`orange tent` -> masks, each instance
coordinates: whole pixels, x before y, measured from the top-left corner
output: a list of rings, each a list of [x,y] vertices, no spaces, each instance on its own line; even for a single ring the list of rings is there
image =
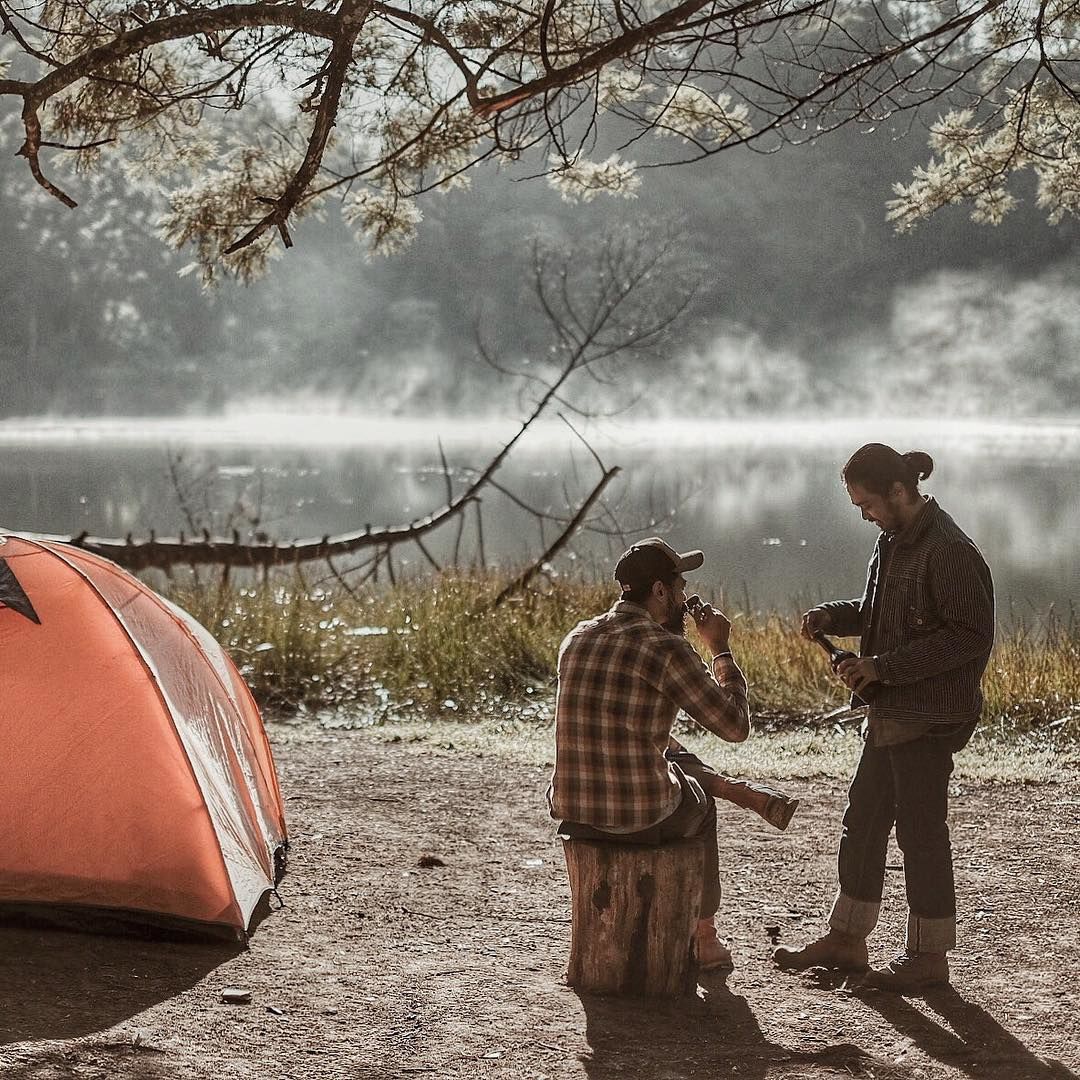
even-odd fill
[[[230,928],[243,937],[257,903],[273,886],[287,840],[280,789],[258,709],[238,671],[212,636],[188,614],[109,561],[62,544],[0,534],[0,841],[0,907],[50,905],[64,910],[109,909],[147,918]]]

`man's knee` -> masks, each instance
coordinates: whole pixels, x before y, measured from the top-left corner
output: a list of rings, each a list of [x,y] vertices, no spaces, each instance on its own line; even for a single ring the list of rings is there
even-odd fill
[[[699,836],[711,828],[715,834],[716,813],[715,799],[706,793],[698,782],[676,767],[681,789],[681,796],[679,804],[673,814],[660,825],[666,838],[689,838]]]
[[[949,852],[951,843],[950,833],[947,821],[916,815],[898,815],[896,826],[897,845],[906,857],[917,856],[921,853],[932,853]]]
[[[887,843],[893,824],[893,816],[880,806],[866,807],[849,803],[843,816],[841,834],[843,839],[861,844],[874,845]]]

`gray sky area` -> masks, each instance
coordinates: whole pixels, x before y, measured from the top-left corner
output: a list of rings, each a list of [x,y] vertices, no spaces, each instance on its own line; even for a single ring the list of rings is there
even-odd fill
[[[909,235],[897,236],[884,218],[892,184],[929,156],[919,131],[904,139],[847,130],[822,142],[768,156],[738,150],[691,166],[646,171],[637,200],[601,198],[587,205],[567,205],[542,179],[521,182],[492,171],[477,173],[471,190],[425,197],[419,236],[410,249],[390,258],[367,256],[331,208],[324,221],[302,223],[295,231],[296,247],[274,263],[267,279],[247,288],[228,282],[210,293],[176,272],[187,260],[148,238],[155,210],[144,198],[100,184],[73,213],[53,206],[31,183],[23,162],[4,153],[0,176],[6,212],[0,229],[3,338],[4,414],[210,411],[246,395],[329,395],[343,407],[361,409],[374,397],[389,411],[482,412],[514,400],[514,387],[477,361],[473,341],[478,318],[503,356],[541,360],[548,342],[530,303],[527,239],[536,233],[589,247],[609,225],[675,220],[683,232],[699,286],[693,302],[665,354],[627,365],[619,390],[643,412],[819,409],[836,400],[881,411],[1072,413],[1080,409],[1080,290],[1077,223],[1049,226],[1022,183],[1020,207],[997,228],[972,224],[965,209],[949,208]]]

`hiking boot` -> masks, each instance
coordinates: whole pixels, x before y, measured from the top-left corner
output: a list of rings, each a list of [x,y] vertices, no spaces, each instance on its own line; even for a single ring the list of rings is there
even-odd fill
[[[869,971],[863,979],[863,985],[885,991],[906,994],[918,993],[924,990],[949,984],[949,969],[946,953],[910,952],[906,949],[884,968]]]
[[[734,969],[734,964],[731,952],[719,939],[715,928],[711,921],[701,920],[696,932],[696,939],[698,966],[700,971],[729,971]]]
[[[779,830],[786,830],[799,804],[799,800],[777,793],[769,797],[763,815],[765,820]]]
[[[867,946],[864,938],[830,930],[826,935],[798,949],[783,947],[776,949],[773,954],[773,961],[780,968],[799,971],[820,967],[844,971],[863,972],[868,968]]]

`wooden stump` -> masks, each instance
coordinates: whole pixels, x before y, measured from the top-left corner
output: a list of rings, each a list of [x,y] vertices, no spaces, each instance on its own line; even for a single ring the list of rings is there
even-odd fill
[[[680,841],[654,846],[563,839],[572,897],[572,940],[567,979],[570,985],[585,992],[664,997],[693,994],[696,987],[697,964],[695,930],[699,916],[702,888],[701,840]]]

